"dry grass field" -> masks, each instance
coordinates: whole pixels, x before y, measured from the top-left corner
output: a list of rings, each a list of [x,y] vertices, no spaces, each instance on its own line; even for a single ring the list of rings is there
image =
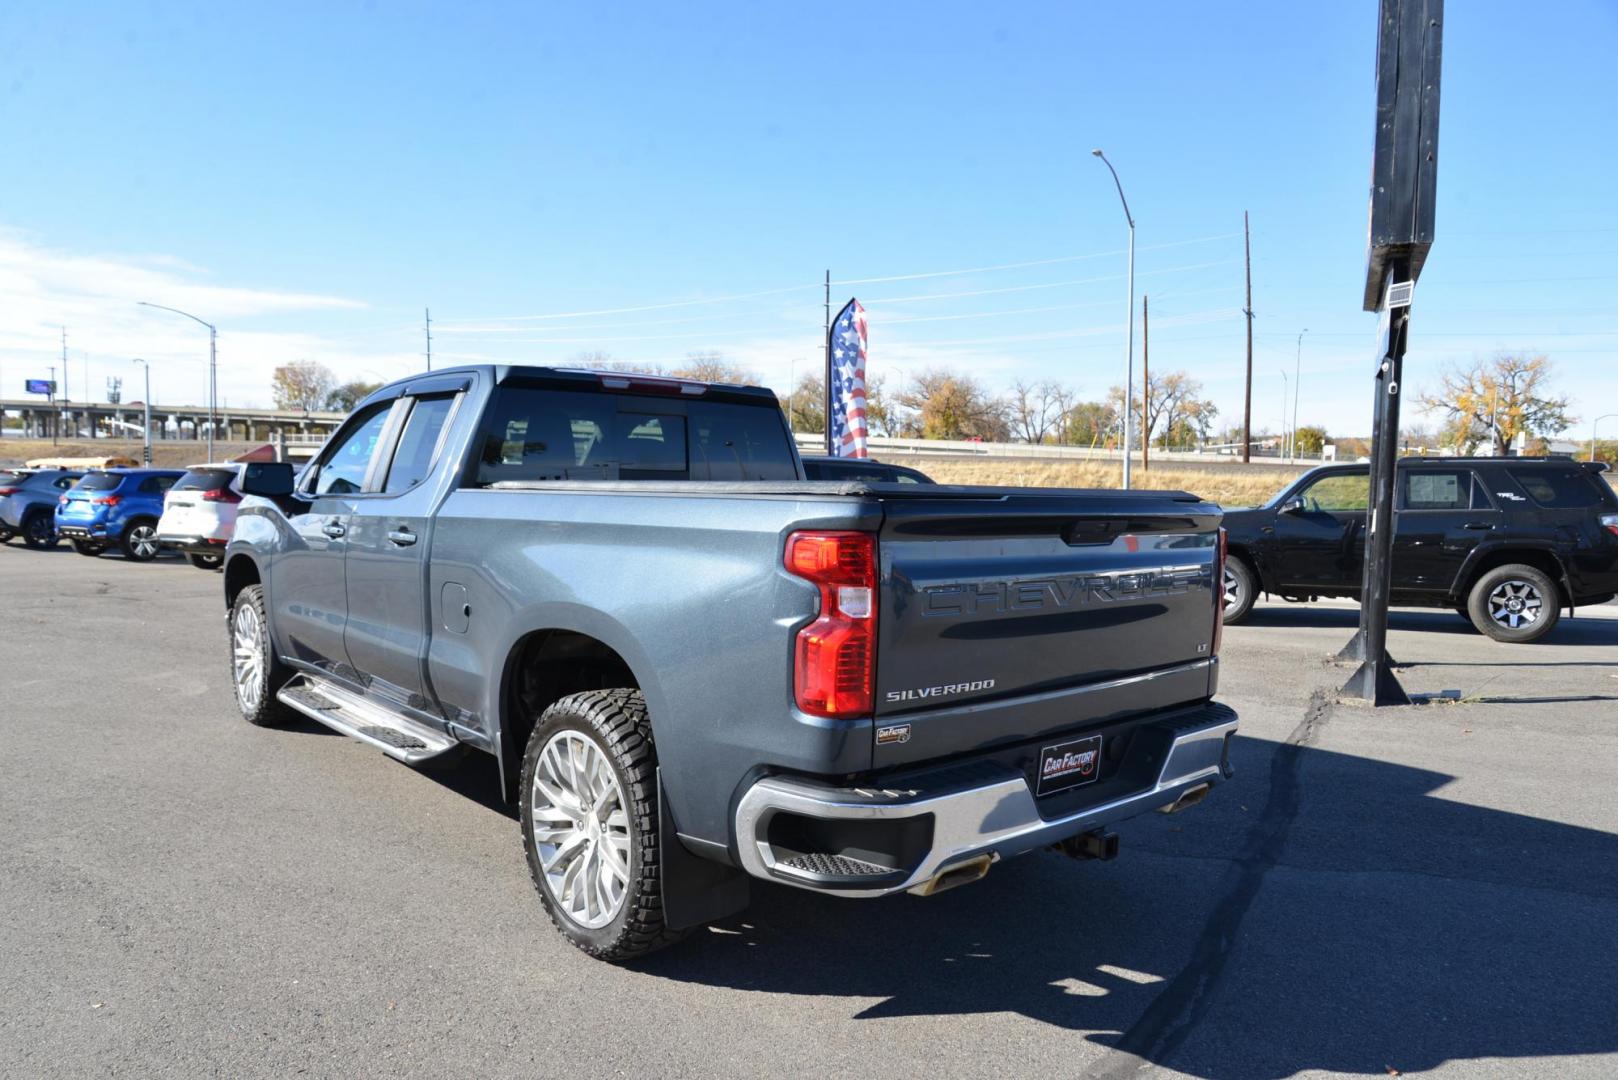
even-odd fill
[[[917,467],[941,483],[1042,487],[1117,488],[1121,486],[1121,464],[1098,462],[1061,462],[1020,459],[893,459],[888,460]],[[1142,471],[1137,462],[1131,480],[1136,488],[1185,490],[1225,506],[1248,506],[1263,503],[1304,471],[1267,465],[1245,466],[1235,462],[1203,466],[1177,463]]]
[[[123,456],[140,462],[143,444],[137,439],[64,439],[55,445],[48,439],[22,439],[8,433],[0,442],[0,466],[15,465],[38,458]],[[203,462],[207,455],[205,441],[156,440],[153,444],[153,465],[159,468],[181,468]],[[215,443],[215,458],[226,461],[259,446],[261,442],[220,442]]]
[[[1117,488],[1121,486],[1120,464],[1087,461],[1065,462],[1010,458],[951,459],[892,456],[885,460],[918,468],[941,483],[998,486]],[[1137,488],[1185,490],[1228,507],[1262,504],[1303,471],[1265,462],[1244,466],[1236,462],[1201,464],[1172,463],[1142,471],[1137,461],[1132,480]],[[66,440],[55,446],[48,440],[27,440],[9,436],[0,440],[0,467],[42,457],[125,455],[139,462],[141,443],[122,439]],[[173,469],[199,463],[207,456],[203,443],[159,440],[153,444],[154,466]],[[259,443],[217,442],[214,456],[225,461],[256,447]]]

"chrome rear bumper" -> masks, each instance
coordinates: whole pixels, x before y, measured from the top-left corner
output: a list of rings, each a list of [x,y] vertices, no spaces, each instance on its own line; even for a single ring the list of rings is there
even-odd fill
[[[741,797],[734,815],[739,859],[745,871],[756,877],[850,897],[879,897],[927,883],[944,871],[982,856],[1009,857],[1175,803],[1189,790],[1227,778],[1226,739],[1237,730],[1236,714],[1221,706],[1208,706],[1209,715],[1170,724],[1161,733],[1168,748],[1154,781],[1125,795],[1081,807],[1060,817],[1042,817],[1024,771],[989,762],[973,762],[932,773],[925,786],[838,788],[797,777],[773,776],[756,781]],[[817,821],[883,821],[905,824],[926,815],[931,817],[930,841],[919,855],[894,857],[882,865],[836,853],[780,858],[770,839],[772,820],[783,813]]]

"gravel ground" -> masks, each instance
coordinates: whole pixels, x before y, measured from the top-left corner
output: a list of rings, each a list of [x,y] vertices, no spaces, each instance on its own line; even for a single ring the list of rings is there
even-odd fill
[[[983,882],[935,897],[851,903],[760,884],[752,909],[630,969],[596,964],[561,942],[540,913],[491,761],[477,757],[417,773],[317,726],[259,731],[238,720],[228,689],[219,577],[171,560],[144,564],[0,548],[0,1076],[84,1076],[953,1075],[1277,1077],[1300,1075],[1618,1075],[1618,805],[1610,777],[1618,752],[1618,606],[1582,613],[1539,646],[1495,645],[1448,612],[1396,612],[1389,644],[1410,691],[1461,690],[1466,702],[1376,711],[1331,700],[1346,671],[1326,663],[1356,617],[1346,604],[1266,607],[1226,635],[1222,697],[1243,715],[1234,779],[1196,810],[1126,823],[1118,861],[1086,865],[1042,854],[1000,864]]]

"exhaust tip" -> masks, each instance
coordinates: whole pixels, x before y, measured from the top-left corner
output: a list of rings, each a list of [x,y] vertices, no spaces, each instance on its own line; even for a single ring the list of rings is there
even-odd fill
[[[1167,814],[1175,813],[1195,805],[1204,800],[1211,790],[1211,783],[1206,783],[1190,788],[1183,792],[1175,802],[1159,808],[1159,812]]]
[[[987,853],[944,868],[928,880],[912,887],[907,891],[916,896],[930,896],[942,891],[979,880],[985,876],[998,857],[995,853]]]

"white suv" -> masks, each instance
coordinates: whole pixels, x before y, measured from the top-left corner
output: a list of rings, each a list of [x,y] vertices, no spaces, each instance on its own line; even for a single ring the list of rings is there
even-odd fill
[[[184,552],[192,565],[202,569],[217,569],[222,565],[224,548],[231,538],[241,496],[240,485],[242,466],[237,463],[194,465],[167,491],[157,531],[158,544]]]

